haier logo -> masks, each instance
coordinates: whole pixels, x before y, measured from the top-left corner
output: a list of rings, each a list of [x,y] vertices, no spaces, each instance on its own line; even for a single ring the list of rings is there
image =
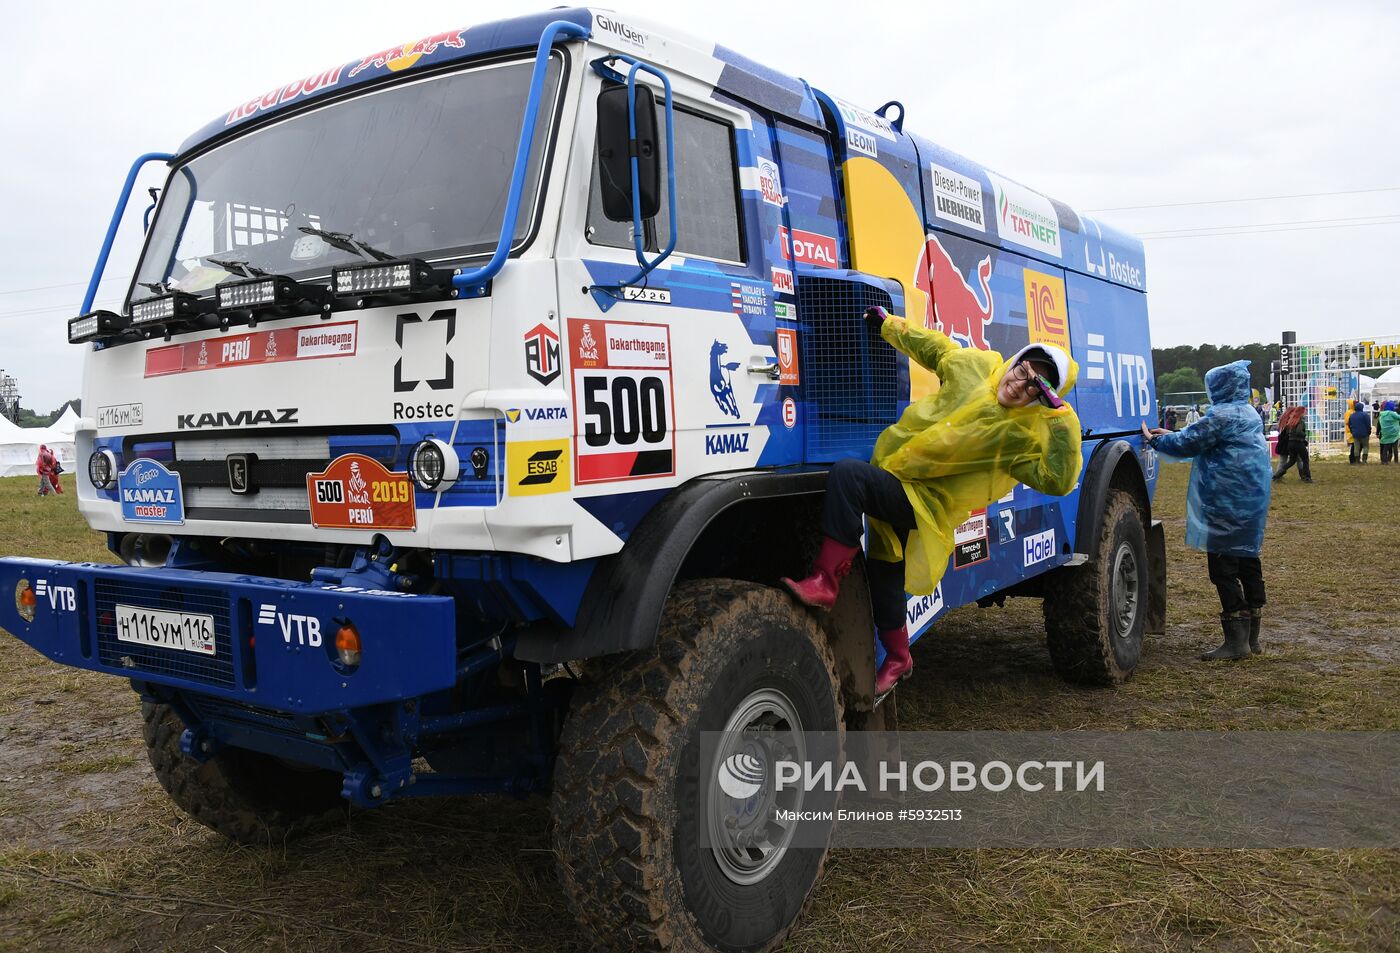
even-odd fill
[[[46,579],[37,579],[34,591],[37,598],[47,597],[51,607],[55,611],[76,611],[76,595],[74,587],[52,586],[48,585]]]
[[[707,434],[705,438],[705,449],[706,455],[723,455],[748,452],[749,432],[731,432],[712,434]]]
[[[260,604],[258,625],[277,626],[280,630],[285,643],[291,645],[294,637],[297,645],[316,647],[322,646],[322,636],[320,620],[314,616],[279,613],[275,604]]]
[[[1054,556],[1056,547],[1055,531],[1052,529],[1026,537],[1023,541],[1023,566],[1027,567],[1047,560]]]
[[[1108,380],[1112,391],[1117,416],[1141,417],[1150,415],[1153,409],[1149,384],[1147,359],[1142,355],[1117,353],[1105,350],[1105,336],[1100,334],[1088,334],[1085,339],[1088,346],[1085,375],[1087,380]]]

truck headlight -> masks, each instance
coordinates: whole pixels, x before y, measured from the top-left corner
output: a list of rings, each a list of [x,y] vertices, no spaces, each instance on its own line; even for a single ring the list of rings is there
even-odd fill
[[[426,491],[432,491],[444,484],[450,485],[456,481],[460,472],[460,461],[456,453],[450,445],[436,438],[428,438],[421,441],[413,447],[409,455],[408,470],[410,477],[417,486]]]
[[[101,337],[119,333],[127,327],[129,322],[126,317],[107,310],[97,310],[72,319],[68,323],[68,338],[70,343],[83,343]]]
[[[95,451],[90,455],[88,463],[88,474],[92,483],[96,488],[105,490],[109,489],[114,485],[118,468],[115,456],[110,450],[100,449]]]
[[[183,292],[172,292],[131,303],[131,323],[133,327],[145,329],[160,324],[181,322],[196,318],[203,312],[199,297]]]
[[[331,289],[334,295],[344,297],[406,299],[421,296],[456,295],[452,290],[452,276],[450,272],[436,269],[418,259],[407,259],[360,265],[339,267],[332,270]]]

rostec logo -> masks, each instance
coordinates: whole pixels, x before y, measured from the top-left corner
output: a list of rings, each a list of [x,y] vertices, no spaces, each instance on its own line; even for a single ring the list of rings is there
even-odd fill
[[[1056,543],[1054,530],[1050,529],[1043,532],[1028,536],[1023,541],[1023,566],[1027,567],[1047,560],[1055,555]]]
[[[285,644],[292,645],[294,637],[298,646],[318,647],[322,645],[322,634],[320,621],[316,616],[280,613],[275,604],[262,603],[260,609],[257,624],[267,626],[275,626],[280,630]]]
[[[777,165],[770,159],[760,159],[758,163],[759,185],[761,195],[764,202],[771,205],[782,207],[786,200],[783,194],[780,175]]]
[[[561,354],[558,334],[542,323],[527,331],[524,338],[527,373],[541,384],[547,385],[551,383],[560,375],[561,365]]]
[[[46,579],[36,579],[34,591],[37,599],[47,597],[53,611],[76,611],[76,593],[74,587],[52,586],[48,585]]]
[[[1068,353],[1070,349],[1064,286],[1062,279],[1027,268],[1022,272],[1029,327],[1029,337],[1032,342],[1055,345]]]
[[[707,456],[732,454],[737,453],[747,453],[749,449],[749,434],[746,430],[742,432],[724,432],[705,435],[705,452]]]
[[[1143,355],[1117,353],[1105,350],[1105,335],[1091,333],[1086,335],[1087,352],[1085,362],[1085,380],[1097,381],[1108,380],[1113,396],[1117,416],[1137,417],[1150,415],[1152,409],[1151,390],[1149,385],[1147,360]]]
[[[447,350],[455,335],[455,309],[436,310],[426,321],[413,312],[397,315],[395,340],[402,354],[395,364],[393,385],[395,392],[412,392],[425,382],[431,390],[452,389],[454,382],[454,362]],[[409,368],[415,376],[409,377],[405,367],[405,359],[411,362]],[[441,340],[438,333],[446,335]]]

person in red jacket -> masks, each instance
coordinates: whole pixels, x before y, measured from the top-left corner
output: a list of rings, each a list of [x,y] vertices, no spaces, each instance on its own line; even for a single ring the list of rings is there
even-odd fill
[[[51,491],[59,494],[63,492],[59,478],[62,469],[55,454],[45,445],[41,445],[36,463],[36,471],[39,477],[38,496],[45,496]]]

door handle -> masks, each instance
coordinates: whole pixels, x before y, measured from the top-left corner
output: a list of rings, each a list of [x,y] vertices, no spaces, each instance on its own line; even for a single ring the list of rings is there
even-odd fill
[[[763,375],[774,381],[778,381],[780,377],[780,369],[776,360],[769,362],[767,358],[759,357],[752,358],[747,369],[748,374]]]

